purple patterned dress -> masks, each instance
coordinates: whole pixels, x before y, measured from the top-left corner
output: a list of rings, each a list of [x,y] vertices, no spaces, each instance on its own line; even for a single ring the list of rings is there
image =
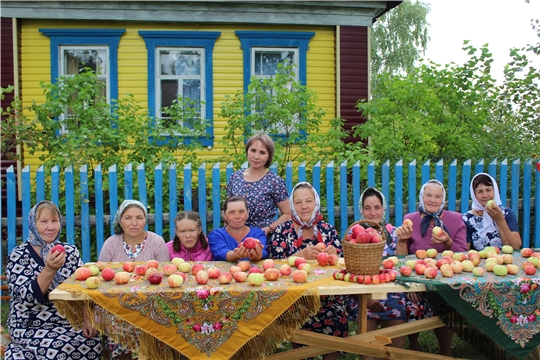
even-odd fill
[[[321,307],[316,315],[312,317],[303,325],[302,329],[334,336],[346,337],[348,332],[348,322],[345,307],[345,297],[339,296],[321,296]],[[298,237],[291,219],[277,226],[276,230],[272,234],[270,239],[267,243],[268,247],[269,258],[278,259],[286,258],[296,253],[309,245],[315,245],[319,242],[316,238],[304,239],[300,247],[296,246],[295,242]],[[318,230],[322,236],[323,242],[327,245],[332,245],[337,249],[338,255],[341,255],[341,243],[336,230],[333,226],[323,221],[318,221],[317,226]]]
[[[249,215],[246,225],[262,229],[272,223],[276,215],[277,208],[277,204],[289,198],[285,182],[282,178],[270,171],[269,171],[260,179],[254,182],[249,182],[244,179],[243,170],[238,170],[232,174],[227,187],[227,197],[235,195],[243,196],[247,200]]]

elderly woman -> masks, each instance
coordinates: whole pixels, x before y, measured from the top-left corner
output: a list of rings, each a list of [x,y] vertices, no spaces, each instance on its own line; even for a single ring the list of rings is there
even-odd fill
[[[485,173],[479,173],[473,177],[470,187],[470,193],[472,201],[472,209],[463,215],[462,217],[467,229],[467,242],[473,248],[477,250],[481,250],[487,246],[495,246],[500,248],[504,245],[511,245],[515,250],[521,247],[522,241],[520,236],[516,217],[512,209],[502,206],[497,183],[491,176]],[[493,206],[487,202],[493,200]]]
[[[140,202],[136,200],[124,200],[120,206],[114,218],[113,225],[114,235],[108,238],[105,242],[101,250],[98,261],[109,262],[142,261],[155,260],[162,262],[170,261],[170,254],[163,238],[155,233],[144,230],[148,220],[147,210],[144,205]]]
[[[325,251],[330,254],[341,255],[341,242],[334,226],[325,222],[320,212],[320,202],[318,194],[311,184],[302,181],[295,186],[290,197],[292,219],[278,225],[269,242],[269,258],[282,259],[293,255],[303,257],[307,260],[315,260],[320,252]],[[335,336],[346,337],[348,332],[347,314],[345,310],[346,302],[344,297],[338,296],[326,296],[321,299],[321,307],[316,315],[308,320],[303,329],[320,333],[331,334]],[[324,355],[323,359],[337,359],[338,353]],[[318,245],[320,243],[324,244],[325,248]]]
[[[248,169],[235,171],[231,177],[227,186],[227,197],[235,195],[243,196],[246,200],[249,213],[247,221],[247,226],[257,227],[263,230],[267,236],[273,231],[279,223],[290,219],[290,210],[288,196],[285,181],[279,176],[268,170],[272,162],[274,151],[274,144],[272,139],[266,134],[256,134],[248,139],[245,146],[246,154],[249,165]],[[278,207],[282,215],[275,221],[276,211]]]
[[[240,196],[231,196],[224,202],[223,209],[223,214],[226,224],[224,227],[214,230],[209,234],[208,239],[211,251],[215,260],[236,261],[244,259],[252,261],[258,261],[267,257],[266,242],[266,235],[261,229],[245,225],[249,214],[246,200]],[[261,241],[253,249],[249,249],[243,246],[237,246],[249,237],[255,238]]]
[[[78,251],[74,246],[60,243],[61,217],[58,207],[50,201],[41,201],[31,209],[28,217],[29,237],[27,241],[13,249],[9,256],[6,272],[11,297],[10,312],[7,320],[11,341],[5,352],[5,359],[100,359],[102,354],[102,346],[96,330],[92,328],[86,313],[80,315],[85,317],[83,329],[75,330],[66,319],[59,315],[53,303],[48,297],[49,293],[70,276],[82,263]],[[65,251],[51,251],[56,244],[62,244]]]

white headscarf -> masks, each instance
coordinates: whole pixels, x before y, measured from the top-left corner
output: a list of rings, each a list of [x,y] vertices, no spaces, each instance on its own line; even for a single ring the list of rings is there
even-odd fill
[[[322,216],[320,212],[320,199],[318,194],[314,187],[310,183],[306,182],[299,182],[293,189],[290,196],[289,203],[290,201],[291,217],[292,221],[300,226],[298,233],[298,239],[297,241],[301,244],[303,229],[309,228],[313,228],[314,234],[319,241],[322,242],[322,237],[317,227],[317,223],[322,220]],[[304,222],[297,213],[294,207],[294,194],[296,189],[301,185],[306,186],[313,191],[315,203],[314,209],[310,219],[308,222]]]
[[[484,175],[490,178],[493,185],[494,195],[494,200],[498,207],[502,204],[497,183],[493,177],[486,173],[478,173],[472,178],[470,186],[470,193],[472,201],[472,209],[478,211],[483,211],[483,226],[479,233],[480,237],[484,237],[488,233],[497,230],[497,228],[494,221],[489,215],[485,209],[478,201],[475,195],[473,187],[473,182],[477,176]]]

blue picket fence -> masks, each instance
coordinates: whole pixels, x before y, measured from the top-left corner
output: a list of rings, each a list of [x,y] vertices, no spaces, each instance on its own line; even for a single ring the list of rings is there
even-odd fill
[[[106,237],[105,232],[114,233],[110,224],[121,200],[135,198],[150,206],[150,212],[153,216],[153,230],[162,236],[164,224],[169,224],[169,234],[174,234],[174,224],[163,220],[173,219],[178,211],[193,210],[193,188],[196,183],[198,207],[205,232],[222,226],[220,210],[222,195],[226,185],[223,181],[221,163],[216,163],[209,170],[204,163],[195,172],[191,164],[184,165],[180,177],[175,164],[166,169],[159,163],[153,170],[154,184],[147,184],[147,171],[143,163],[136,168],[136,183],[132,164],[123,168],[123,186],[120,187],[118,166],[111,166],[105,173],[100,165],[93,170],[93,190],[89,185],[89,171],[86,165],[79,169],[79,186],[75,186],[76,173],[72,167],[65,169],[61,177],[60,170],[56,165],[47,174],[43,166],[38,168],[32,181],[29,165],[22,170],[22,219],[16,218],[17,184],[13,166],[6,172],[7,207],[7,218],[2,218],[2,227],[7,227],[7,252],[17,245],[17,222],[22,228],[22,238],[26,239],[28,235],[27,216],[32,205],[40,200],[49,199],[58,204],[64,199],[65,241],[73,245],[77,235],[80,240],[83,262],[91,261],[91,244],[95,241],[98,255]],[[400,226],[404,214],[416,210],[420,185],[434,177],[445,184],[447,192],[447,209],[463,212],[469,210],[469,189],[471,177],[486,170],[483,160],[473,166],[469,160],[460,165],[455,160],[446,166],[442,160],[433,165],[429,161],[419,166],[413,161],[405,166],[401,160],[391,166],[389,160],[378,167],[373,161],[363,169],[358,161],[351,166],[345,162],[335,166],[333,161],[324,166],[319,162],[307,169],[305,163],[295,166],[287,163],[284,176],[289,193],[296,182],[310,181],[325,200],[324,214],[329,223],[337,224],[342,237],[351,221],[359,219],[358,199],[365,185],[378,187],[385,195],[391,208],[387,213],[387,221]],[[540,247],[540,217],[531,218],[540,204],[539,188],[540,175],[530,159],[521,164],[520,160],[498,162],[494,160],[487,165],[487,172],[498,181],[502,203],[512,208],[518,217],[524,247]],[[227,183],[234,170],[231,163],[225,166],[225,180]],[[178,188],[183,189],[183,209],[178,209],[179,200],[177,192]],[[153,187],[154,199],[148,199],[147,189]],[[104,192],[104,175],[108,178],[108,191]],[[168,201],[168,213],[163,214],[164,201]],[[275,163],[270,169],[276,173],[279,169]],[[95,227],[95,239],[91,235],[91,227]],[[211,214],[211,224],[207,224],[207,218]],[[108,198],[109,204],[106,210],[105,203]]]

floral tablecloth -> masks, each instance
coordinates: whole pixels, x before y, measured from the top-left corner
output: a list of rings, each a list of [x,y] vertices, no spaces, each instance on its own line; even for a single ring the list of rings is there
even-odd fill
[[[514,262],[520,269],[517,275],[498,276],[493,273],[486,271],[483,277],[475,277],[471,272],[463,272],[450,277],[438,277],[434,279],[427,279],[423,276],[413,275],[408,278],[399,278],[404,282],[415,282],[424,283],[427,290],[437,290],[431,294],[438,296],[458,312],[449,311],[435,301],[434,309],[440,309],[439,317],[462,337],[473,342],[475,348],[491,355],[487,358],[499,358],[540,359],[540,269],[534,276],[527,275],[521,270],[521,265],[524,260],[518,252],[513,253]],[[477,327],[481,332],[475,331]],[[479,265],[483,266],[484,260]]]
[[[251,286],[246,282],[221,285],[218,280],[210,279],[206,285],[198,285],[191,273],[182,286],[174,289],[169,287],[166,275],[160,285],[152,285],[144,278],[132,274],[128,284],[123,285],[102,281],[99,288],[95,290],[88,289],[83,281],[76,281],[73,276],[57,288],[69,292],[76,296],[85,293],[93,300],[89,301],[72,301],[54,300],[60,312],[67,317],[74,326],[81,326],[81,313],[83,305],[94,312],[94,325],[115,341],[151,359],[166,359],[181,355],[191,359],[200,358],[225,359],[231,358],[254,359],[270,354],[276,346],[291,336],[293,332],[301,327],[309,317],[315,314],[320,306],[318,286],[334,282],[331,275],[338,267],[318,267],[314,265],[306,283],[295,283],[290,276],[283,276],[277,281],[265,281],[262,286]],[[222,271],[229,271],[231,264],[224,262],[207,262],[204,267],[216,266]],[[120,272],[122,263],[107,263],[108,266]],[[276,260],[277,265],[284,263]]]

